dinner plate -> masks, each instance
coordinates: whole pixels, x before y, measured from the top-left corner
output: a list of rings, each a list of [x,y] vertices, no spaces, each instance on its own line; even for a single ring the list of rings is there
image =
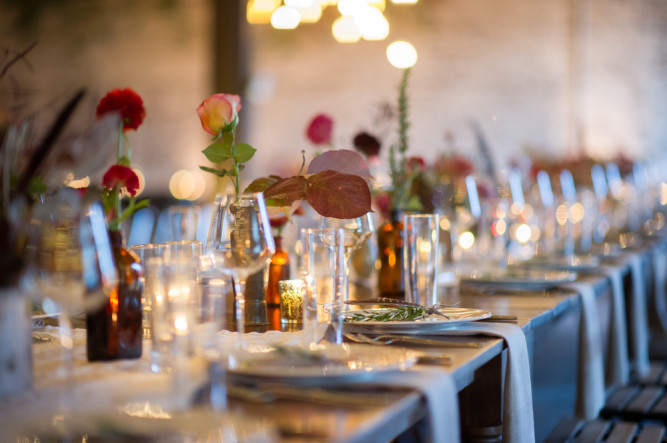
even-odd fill
[[[378,329],[390,332],[425,331],[431,331],[445,329],[460,323],[481,320],[492,316],[490,312],[478,309],[455,307],[447,307],[438,309],[448,318],[434,314],[429,315],[422,319],[416,320],[383,321],[354,319],[355,317],[368,316],[371,314],[382,314],[390,312],[392,308],[388,308],[360,309],[343,311],[344,323],[345,330],[360,332],[371,332]]]
[[[248,378],[307,386],[316,386],[329,385],[354,381],[364,381],[370,379],[377,373],[405,370],[417,362],[417,353],[408,349],[396,347],[382,347],[370,345],[352,344],[336,345],[323,343],[312,350],[297,347],[279,346],[265,352],[242,352],[235,359],[228,373],[233,377]]]
[[[467,285],[480,288],[493,288],[506,289],[529,290],[543,290],[550,289],[559,285],[576,280],[577,276],[575,272],[567,271],[527,269],[514,269],[506,271],[473,271],[459,276],[459,281],[462,286]]]
[[[539,256],[521,263],[520,267],[525,267],[537,269],[549,270],[572,271],[576,272],[592,270],[599,266],[600,262],[599,258],[593,255],[587,254],[585,255],[551,256]]]

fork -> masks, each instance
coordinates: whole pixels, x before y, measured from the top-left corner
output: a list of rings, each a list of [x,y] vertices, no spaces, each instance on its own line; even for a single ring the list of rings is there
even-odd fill
[[[388,345],[395,342],[400,342],[436,346],[440,346],[466,348],[479,348],[484,345],[479,342],[470,342],[472,341],[463,342],[448,340],[432,339],[420,337],[398,335],[384,334],[371,337],[360,333],[353,334],[351,333],[344,333],[344,336],[350,340],[359,343],[363,343],[377,345]]]

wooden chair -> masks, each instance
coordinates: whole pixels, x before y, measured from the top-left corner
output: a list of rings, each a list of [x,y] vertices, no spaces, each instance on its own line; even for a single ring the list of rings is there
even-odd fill
[[[600,418],[587,421],[582,421],[577,419],[569,418],[561,421],[544,441],[544,443],[561,443],[565,442],[572,443],[663,443],[666,433],[664,425],[647,422],[641,423],[602,419]]]

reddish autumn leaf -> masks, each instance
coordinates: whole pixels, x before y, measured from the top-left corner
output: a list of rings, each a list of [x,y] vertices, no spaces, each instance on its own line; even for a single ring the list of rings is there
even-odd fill
[[[307,174],[314,174],[329,170],[338,172],[343,174],[347,174],[359,176],[363,178],[370,178],[371,174],[367,165],[362,155],[354,151],[342,149],[344,150],[333,150],[324,152],[313,159],[308,167]]]
[[[367,182],[357,175],[345,174],[331,170],[319,172],[307,178],[306,199],[313,208],[322,216],[343,219],[356,218],[362,216],[371,210],[371,195]]]
[[[263,191],[264,193],[264,197],[268,206],[288,207],[298,200],[302,200],[306,198],[306,188],[307,184],[305,176],[294,176],[278,180]]]

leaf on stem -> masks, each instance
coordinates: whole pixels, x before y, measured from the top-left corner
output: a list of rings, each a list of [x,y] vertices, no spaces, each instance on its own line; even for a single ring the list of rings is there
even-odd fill
[[[322,216],[343,219],[360,217],[371,211],[371,195],[367,182],[357,175],[345,174],[331,170],[326,170],[308,177],[307,182],[306,199],[315,210]]]
[[[345,174],[355,175],[364,178],[371,178],[371,174],[367,165],[362,155],[354,151],[345,149],[341,150],[333,150],[324,152],[313,159],[308,167],[307,174],[314,174],[330,170]]]

